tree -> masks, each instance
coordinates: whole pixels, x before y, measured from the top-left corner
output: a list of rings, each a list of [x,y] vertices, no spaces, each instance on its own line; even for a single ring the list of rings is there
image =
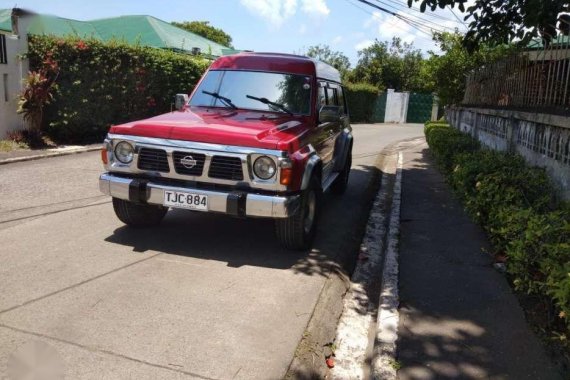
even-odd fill
[[[412,44],[402,42],[400,38],[394,37],[391,43],[376,40],[371,46],[358,52],[359,60],[357,65],[351,74],[350,79],[355,82],[365,82],[370,83],[380,88],[392,88],[398,91],[411,91],[428,92],[433,90],[425,85],[429,83],[422,78],[421,74],[424,60],[420,50],[414,48]]]
[[[533,38],[540,36],[547,42],[557,35],[556,26],[561,12],[570,12],[570,0],[475,0],[473,5],[465,9],[466,0],[407,0],[410,8],[414,2],[420,2],[420,11],[425,12],[428,7],[434,12],[437,7],[441,8],[458,6],[459,10],[468,13],[464,20],[471,20],[468,32],[465,36],[464,43],[470,50],[474,50],[482,43],[493,45],[506,44],[518,39],[521,44],[526,44]]]
[[[342,52],[334,51],[327,45],[316,45],[308,48],[306,55],[321,61],[329,64],[337,69],[341,73],[341,77],[345,78],[350,69],[350,62],[347,56],[345,56]]]
[[[428,81],[432,81],[434,88],[438,95],[441,105],[458,104],[463,100],[466,77],[469,72],[483,65],[497,60],[507,55],[511,49],[507,46],[491,47],[487,45],[481,45],[477,51],[469,52],[463,44],[463,34],[446,32],[444,33],[435,33],[433,37],[443,54],[437,54],[433,52],[429,52],[430,56],[425,62],[422,76]]]
[[[175,26],[201,36],[217,43],[226,47],[233,48],[232,44],[232,37],[221,29],[210,25],[209,21],[192,21],[190,22],[186,21],[184,22],[172,22],[171,24]]]

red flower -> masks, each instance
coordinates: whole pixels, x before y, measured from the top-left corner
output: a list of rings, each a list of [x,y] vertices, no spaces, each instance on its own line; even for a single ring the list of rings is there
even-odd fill
[[[81,40],[76,43],[76,47],[80,50],[86,50],[88,48],[84,41]]]

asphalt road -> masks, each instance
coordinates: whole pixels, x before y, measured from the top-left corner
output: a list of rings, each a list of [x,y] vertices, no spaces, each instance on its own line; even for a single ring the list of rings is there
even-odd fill
[[[316,242],[311,252],[291,252],[281,249],[274,240],[272,222],[267,220],[241,220],[228,217],[174,210],[169,212],[161,226],[151,230],[132,230],[123,226],[114,215],[109,198],[100,195],[96,180],[102,169],[97,152],[0,166],[0,372],[14,364],[15,357],[39,342],[47,343],[53,354],[49,362],[59,362],[68,379],[147,379],[170,378],[235,379],[275,379],[284,376],[306,327],[333,261],[346,252],[347,242],[357,239],[351,232],[369,206],[361,201],[380,151],[389,143],[422,135],[422,125],[356,125],[352,173],[347,193],[341,197],[327,195]]]

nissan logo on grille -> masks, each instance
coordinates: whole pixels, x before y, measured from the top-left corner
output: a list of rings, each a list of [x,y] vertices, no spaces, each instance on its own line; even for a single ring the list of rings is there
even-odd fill
[[[186,156],[181,159],[180,158],[180,162],[185,168],[190,169],[194,168],[196,166],[197,162],[192,156]]]

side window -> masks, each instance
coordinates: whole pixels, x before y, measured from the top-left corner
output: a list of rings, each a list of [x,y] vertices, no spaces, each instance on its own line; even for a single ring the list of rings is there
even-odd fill
[[[335,88],[329,84],[327,88],[327,91],[328,105],[338,105],[338,97],[336,88]]]
[[[340,86],[338,86],[338,104],[340,105],[342,114],[346,114],[346,110],[344,94],[343,88]]]
[[[319,82],[318,92],[317,107],[319,110],[322,106],[327,105],[327,96],[325,87],[322,87],[320,83]]]

